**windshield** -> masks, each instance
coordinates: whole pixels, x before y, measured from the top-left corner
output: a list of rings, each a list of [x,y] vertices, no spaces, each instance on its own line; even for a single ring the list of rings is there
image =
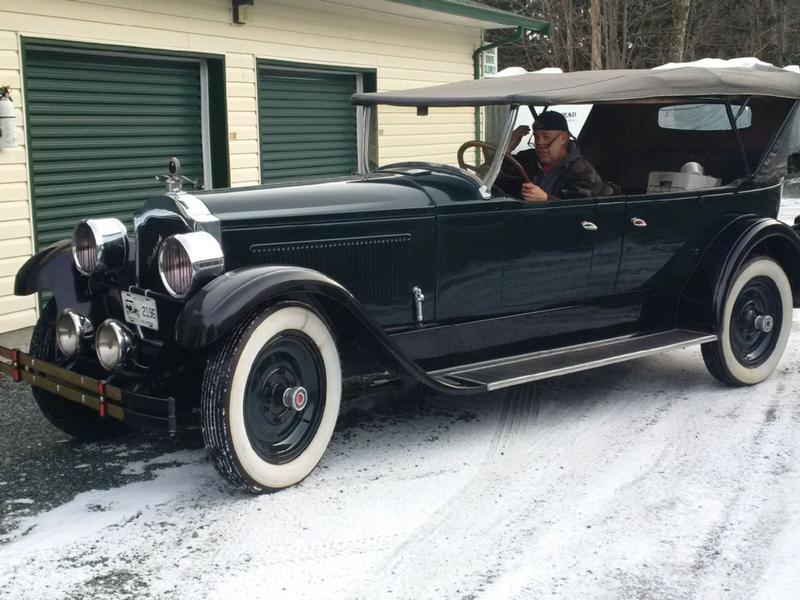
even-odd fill
[[[432,165],[445,165],[456,168],[486,185],[490,176],[498,145],[505,150],[508,145],[508,139],[503,143],[504,136],[512,127],[515,121],[509,119],[510,114],[516,112],[507,107],[490,107],[476,109],[472,107],[438,107],[427,110],[410,107],[381,106],[376,120],[373,108],[364,112],[373,114],[365,117],[372,123],[365,128],[370,132],[364,152],[368,160],[368,170],[390,170],[404,165],[426,163]]]

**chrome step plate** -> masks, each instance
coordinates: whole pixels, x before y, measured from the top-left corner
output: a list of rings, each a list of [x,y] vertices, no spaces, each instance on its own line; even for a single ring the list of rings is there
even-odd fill
[[[513,386],[635,359],[666,351],[718,340],[718,335],[687,330],[676,329],[644,335],[627,336],[590,343],[466,365],[436,371],[429,373],[446,384],[466,383],[482,385],[489,391]]]

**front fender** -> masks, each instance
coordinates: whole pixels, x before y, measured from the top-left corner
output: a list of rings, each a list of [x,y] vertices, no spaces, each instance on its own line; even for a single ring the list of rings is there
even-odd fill
[[[683,328],[717,331],[721,321],[727,294],[736,274],[750,256],[757,253],[772,257],[781,264],[791,283],[795,308],[800,306],[800,237],[791,227],[775,219],[747,215],[732,221],[718,234],[705,250],[697,266],[681,292],[678,309],[678,325]]]
[[[18,271],[15,279],[14,294],[18,296],[24,296],[43,291],[52,291],[58,306],[68,306],[83,312],[88,312],[90,305],[88,298],[82,291],[81,277],[73,265],[73,261],[70,240],[62,240],[42,250],[27,260]]]
[[[338,282],[314,270],[292,266],[253,266],[228,272],[218,277],[201,289],[186,305],[176,321],[175,328],[176,341],[182,346],[193,349],[201,349],[210,345],[232,330],[236,324],[259,308],[287,300],[305,301],[323,309],[333,329],[354,337],[371,352],[378,362],[398,375],[444,393],[473,393],[479,389],[454,387],[435,379],[405,356],[358,300]]]
[[[52,289],[54,276],[59,275],[62,281],[71,270],[65,262],[71,263],[71,245],[69,240],[62,240],[40,251],[28,259],[18,271],[15,279],[14,294],[20,296],[28,295],[43,289]]]
[[[337,282],[314,270],[289,266],[244,267],[227,272],[211,281],[189,300],[176,321],[175,328],[176,341],[184,347],[196,349],[207,347],[230,331],[241,319],[260,306],[269,304],[288,295],[294,296],[312,294],[320,294],[327,297],[335,297],[344,303],[357,303],[351,294]]]

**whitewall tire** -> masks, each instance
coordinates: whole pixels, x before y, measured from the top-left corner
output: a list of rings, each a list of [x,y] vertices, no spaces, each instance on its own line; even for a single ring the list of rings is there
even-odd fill
[[[747,262],[740,270],[734,279],[727,295],[723,311],[719,341],[702,345],[702,354],[707,367],[712,375],[724,383],[735,386],[754,385],[766,379],[775,370],[786,348],[792,324],[793,295],[789,281],[782,267],[772,259],[765,257],[757,257]]]
[[[291,305],[264,311],[235,329],[210,358],[204,376],[201,406],[204,440],[213,463],[220,473],[234,484],[253,492],[271,491],[294,485],[310,474],[320,460],[331,438],[339,411],[341,395],[341,368],[335,342],[325,322],[308,307]]]

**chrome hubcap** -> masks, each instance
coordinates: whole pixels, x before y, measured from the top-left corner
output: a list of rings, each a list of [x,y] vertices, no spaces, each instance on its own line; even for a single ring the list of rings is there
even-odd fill
[[[302,411],[307,405],[308,394],[304,386],[297,386],[289,387],[284,391],[282,400],[284,405],[287,408],[296,412]]]
[[[768,315],[760,315],[755,318],[754,323],[754,327],[759,330],[765,333],[768,333],[772,331],[774,325],[774,321],[772,317]]]

